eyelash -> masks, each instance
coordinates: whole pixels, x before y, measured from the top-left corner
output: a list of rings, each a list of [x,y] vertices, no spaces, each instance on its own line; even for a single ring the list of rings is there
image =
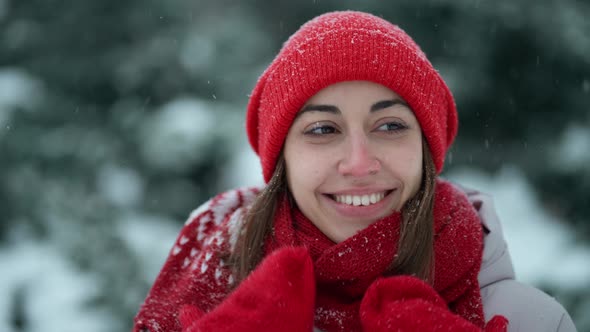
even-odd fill
[[[376,128],[378,129],[387,125],[388,129],[384,131],[390,132],[394,132],[395,133],[400,132],[406,129],[408,129],[408,126],[400,122],[389,122],[383,124]],[[391,129],[390,126],[395,126],[395,128]]]
[[[340,132],[333,126],[324,124],[319,124],[304,132],[305,135],[314,136],[318,136],[316,137],[322,136],[336,134]],[[408,126],[402,123],[398,122],[388,122],[383,124],[382,124],[375,129],[378,131],[385,132],[394,134],[402,131],[408,129]],[[384,127],[385,125],[388,129],[382,130],[378,129]],[[395,128],[390,128],[393,126]]]
[[[338,132],[338,131],[334,126],[322,124],[317,124],[310,129],[304,132],[305,135],[314,136],[322,136],[334,134]],[[317,130],[321,130],[323,132],[318,133]],[[330,132],[324,132],[324,130],[330,130]]]

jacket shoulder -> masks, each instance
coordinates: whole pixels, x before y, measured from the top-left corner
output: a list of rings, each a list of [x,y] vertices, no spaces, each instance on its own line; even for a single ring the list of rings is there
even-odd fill
[[[211,218],[215,225],[220,225],[227,216],[239,208],[246,208],[252,203],[262,188],[258,187],[248,187],[229,190],[216,195],[192,211],[185,223],[185,228],[194,223],[202,222],[204,217],[207,221]]]
[[[480,285],[484,312],[486,321],[490,320],[494,315],[502,315],[509,320],[509,332],[543,331],[552,332],[564,332],[577,331],[566,310],[556,300],[540,290],[515,280],[515,275],[508,247],[504,238],[501,224],[490,195],[468,188],[453,184],[465,193],[471,203],[477,211],[484,230],[484,249],[481,268],[478,279]]]
[[[531,286],[524,284],[512,279],[504,279],[481,289],[482,299],[486,321],[490,320],[494,315],[504,315],[509,321],[509,332],[531,331],[564,332],[576,331],[573,321],[561,304],[545,293]]]
[[[252,187],[228,190],[213,197],[191,212],[179,234],[177,240],[170,253],[169,260],[174,256],[184,257],[178,254],[183,250],[186,256],[186,248],[190,247],[193,252],[196,250],[201,251],[227,240],[227,246],[218,246],[227,252],[233,250],[240,229],[245,215],[251,204],[255,199],[261,188]]]
[[[163,266],[136,317],[133,331],[170,332],[180,331],[180,326],[176,318],[182,305],[191,303],[204,311],[209,310],[223,300],[233,282],[232,272],[224,260],[224,255],[233,249],[246,212],[261,188],[240,188],[221,193],[207,201],[192,212],[182,228]]]

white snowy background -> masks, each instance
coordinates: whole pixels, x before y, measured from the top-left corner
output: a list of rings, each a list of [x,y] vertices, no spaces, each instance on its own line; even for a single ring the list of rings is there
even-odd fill
[[[104,305],[95,305],[105,287],[103,278],[91,268],[79,268],[90,263],[77,261],[79,248],[94,248],[94,263],[109,274],[121,293],[135,285],[126,285],[130,273],[110,266],[113,257],[124,251],[130,253],[128,268],[147,286],[153,282],[181,227],[183,220],[171,220],[169,216],[146,208],[141,202],[151,201],[150,182],[144,171],[113,157],[106,162],[97,156],[112,154],[122,143],[98,130],[87,131],[65,125],[36,133],[39,137],[27,137],[37,145],[37,159],[52,160],[75,155],[88,164],[96,163],[96,169],[82,178],[90,184],[71,183],[61,178],[53,178],[31,162],[4,174],[0,186],[15,196],[33,198],[36,211],[0,221],[9,225],[5,242],[0,242],[0,332],[42,331],[71,332],[77,331],[96,332],[119,331],[121,327]],[[222,94],[245,97],[262,67],[251,65],[250,59],[258,59],[275,46],[267,43],[270,33],[251,20],[251,15],[234,8],[217,15],[202,17],[183,27],[184,35],[164,30],[128,57],[118,70],[117,84],[123,89],[131,89],[159,57],[164,58],[166,40],[173,40],[182,71],[205,78],[212,91],[209,96],[178,95],[147,113],[135,111],[136,100],[124,100],[113,106],[113,124],[127,129],[137,146],[139,156],[148,169],[166,173],[186,172],[189,166],[208,162],[209,154],[194,152],[210,149],[223,149],[230,158],[221,167],[223,176],[215,181],[219,191],[238,186],[262,184],[259,162],[247,143],[243,120],[245,104],[224,101]],[[519,281],[542,287],[571,293],[590,286],[590,247],[582,244],[569,224],[550,213],[542,203],[524,175],[526,171],[506,160],[501,169],[492,173],[473,167],[454,168],[444,177],[493,195]],[[51,85],[21,67],[0,66],[0,143],[7,141],[19,128],[17,118],[50,117],[43,106],[47,96],[53,93]],[[556,157],[539,163],[565,170],[587,169],[590,162],[590,128],[585,123],[574,123],[548,147]],[[581,57],[589,55],[588,23],[573,5],[562,7],[562,1],[551,2],[554,22],[568,26],[557,31],[554,24],[544,24],[542,14],[529,17],[547,35],[568,40],[574,53]],[[184,202],[200,190],[182,181],[176,181],[161,190]],[[501,12],[503,20],[516,27],[522,19],[522,13],[510,1],[489,9]],[[465,84],[443,63],[442,73],[448,78],[453,90],[469,94],[474,85]],[[131,291],[123,296],[126,306],[136,310],[146,294]],[[32,214],[49,229],[47,236],[37,236],[29,219]],[[13,24],[14,43],[18,42],[19,33],[36,27],[24,21]],[[0,0],[0,23],[9,19],[11,1]],[[468,0],[452,2],[453,6],[471,8],[481,4]],[[585,299],[575,308],[577,312],[590,312],[590,299]],[[590,326],[590,316],[577,315],[577,326]],[[121,242],[101,242],[106,230]],[[233,73],[234,80],[222,80],[218,73],[223,70]],[[220,48],[223,43],[235,45],[240,52],[229,52]],[[590,80],[583,78],[581,89],[589,96]],[[19,329],[20,319],[26,320],[26,329]],[[97,211],[105,214],[87,221]],[[233,24],[218,24],[220,17]],[[0,151],[0,166],[6,156]],[[126,263],[127,255],[119,259]],[[241,34],[235,35],[238,26]]]

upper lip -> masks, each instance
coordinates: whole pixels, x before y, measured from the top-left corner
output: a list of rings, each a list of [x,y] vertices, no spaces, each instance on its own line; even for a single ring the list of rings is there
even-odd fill
[[[369,187],[365,188],[357,188],[347,189],[326,193],[324,194],[333,195],[351,195],[358,196],[367,195],[375,193],[380,193],[384,192],[387,193],[395,189],[395,188],[372,187]]]

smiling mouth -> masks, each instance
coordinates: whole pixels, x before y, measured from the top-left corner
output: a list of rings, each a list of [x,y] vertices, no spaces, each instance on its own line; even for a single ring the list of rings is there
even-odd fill
[[[339,203],[352,206],[367,206],[378,203],[382,200],[394,190],[390,190],[386,191],[368,194],[362,195],[328,195],[330,198]]]

